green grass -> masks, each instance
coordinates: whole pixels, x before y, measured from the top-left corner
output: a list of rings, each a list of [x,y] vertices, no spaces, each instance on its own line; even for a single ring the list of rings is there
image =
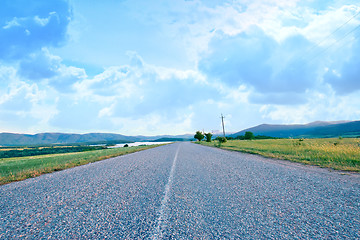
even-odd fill
[[[231,140],[221,145],[221,148],[231,150],[239,151],[248,153],[257,154],[268,157],[287,160],[329,168],[337,170],[360,172],[360,139],[356,138],[345,138],[341,139],[337,138],[328,138],[324,139],[277,139],[255,140]],[[218,142],[207,143],[202,141],[201,144],[209,146],[214,146],[218,147]]]
[[[82,152],[70,153],[56,154],[32,156],[0,159],[0,185],[15,181],[23,180],[29,178],[38,176],[43,174],[78,166],[93,162],[139,151],[155,147],[160,145],[153,145],[149,146],[142,146],[122,148],[115,148]]]

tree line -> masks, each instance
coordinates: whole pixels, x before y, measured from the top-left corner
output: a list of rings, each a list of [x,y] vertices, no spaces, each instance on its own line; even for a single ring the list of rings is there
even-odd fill
[[[27,149],[27,148],[20,150],[6,150],[0,151],[0,159],[3,158],[23,157],[30,156],[42,155],[53,154],[65,153],[76,152],[92,151],[95,150],[106,149],[106,147],[102,146],[69,146],[65,147],[55,147],[35,148],[31,148]]]
[[[239,135],[235,137],[228,137],[230,136],[225,137],[221,137],[219,136],[214,139],[217,140],[220,142],[225,142],[228,140],[246,140],[265,139],[278,139],[275,137],[273,137],[261,135],[257,135],[255,136],[252,132],[248,131],[243,135]],[[212,140],[212,133],[202,133],[201,131],[197,131],[193,137],[199,141],[201,141],[205,138],[206,138],[206,142],[211,142]]]

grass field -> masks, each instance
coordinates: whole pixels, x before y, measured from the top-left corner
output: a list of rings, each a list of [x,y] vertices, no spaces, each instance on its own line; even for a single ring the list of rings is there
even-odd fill
[[[160,145],[153,145],[149,146],[142,146],[122,148],[115,148],[82,152],[56,154],[32,156],[0,159],[0,185],[3,184],[15,181],[23,180],[27,178],[35,177],[45,173],[48,173],[89,163],[109,158],[118,156],[143,150],[155,147]]]
[[[277,139],[255,140],[231,140],[221,145],[221,148],[231,150],[239,151],[248,153],[257,154],[268,157],[287,160],[329,168],[337,170],[360,172],[360,138],[329,138],[327,139]],[[202,142],[200,144],[220,147],[217,141],[210,143]]]

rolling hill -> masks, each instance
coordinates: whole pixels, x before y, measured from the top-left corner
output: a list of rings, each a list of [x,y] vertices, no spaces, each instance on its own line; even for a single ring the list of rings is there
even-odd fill
[[[127,136],[118,134],[104,133],[73,134],[65,133],[51,133],[27,134],[4,133],[0,133],[0,146],[23,146],[38,145],[61,144],[89,144],[112,143],[126,143],[138,141],[184,141],[193,139],[193,135],[189,134],[173,136],[171,135],[164,135],[148,137],[146,136]],[[263,124],[250,128],[241,131],[230,135],[232,138],[240,135],[244,135],[246,131],[252,132],[256,135],[260,135],[284,138],[312,138],[335,137],[360,137],[360,121],[344,121],[332,122],[318,121],[307,124],[276,125],[272,124]]]
[[[154,141],[158,142],[167,141],[188,141],[192,139],[193,135],[189,134],[179,135],[174,136],[170,135],[150,136],[127,136],[118,134],[104,133],[73,134],[65,133],[51,133],[27,134],[3,133],[0,133],[0,146],[25,146],[44,145],[61,144],[59,145],[70,144],[108,144],[128,143],[142,141]]]
[[[103,143],[121,143],[128,142],[139,141],[140,139],[136,137],[126,136],[118,134],[102,133],[77,134],[59,133],[41,133],[33,135],[29,134],[0,133],[0,146],[14,146],[35,145],[58,144],[67,144],[86,143],[90,144]]]
[[[360,121],[346,121],[330,122],[319,121],[306,124],[277,125],[267,124],[263,124],[250,128],[241,131],[233,134],[230,136],[235,137],[240,135],[244,135],[246,131],[252,132],[256,135],[262,135],[274,137],[287,138],[291,137],[295,138],[299,138],[303,137],[308,138],[335,137],[343,136],[344,137],[355,137],[360,136]]]

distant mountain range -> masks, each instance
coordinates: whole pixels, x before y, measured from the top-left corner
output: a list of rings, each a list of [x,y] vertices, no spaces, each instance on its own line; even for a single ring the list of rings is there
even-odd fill
[[[86,143],[90,144],[103,143],[122,143],[129,142],[138,141],[139,139],[135,137],[121,135],[119,134],[99,133],[79,134],[57,133],[41,133],[33,135],[29,134],[0,133],[0,146],[14,146],[35,145],[58,144],[69,144]]]
[[[127,136],[118,134],[104,133],[73,134],[65,133],[42,133],[31,135],[33,134],[24,134],[4,133],[0,133],[0,146],[28,146],[32,145],[69,144],[111,144],[126,143],[140,141],[181,141],[188,140],[192,139],[193,135],[181,135],[175,136],[167,135],[147,137],[145,136]]]
[[[316,138],[339,137],[339,136],[346,137],[356,137],[360,136],[360,121],[342,121],[332,122],[319,121],[306,124],[277,125],[267,124],[263,124],[250,128],[241,131],[233,134],[230,136],[234,137],[245,134],[245,132],[249,131],[254,133],[254,135],[262,135],[274,137],[287,138],[291,137],[296,138]]]
[[[0,133],[0,146],[21,146],[38,145],[61,144],[109,144],[126,143],[140,141],[185,141],[193,139],[193,134],[176,135],[145,136],[127,136],[118,134],[104,133],[73,134],[65,133],[52,133],[26,134]],[[344,137],[360,137],[360,121],[342,121],[332,122],[319,121],[306,124],[276,125],[270,124],[263,124],[250,128],[241,131],[228,136],[234,137],[245,134],[246,130],[252,132],[256,135],[260,135],[284,138],[309,138]]]

